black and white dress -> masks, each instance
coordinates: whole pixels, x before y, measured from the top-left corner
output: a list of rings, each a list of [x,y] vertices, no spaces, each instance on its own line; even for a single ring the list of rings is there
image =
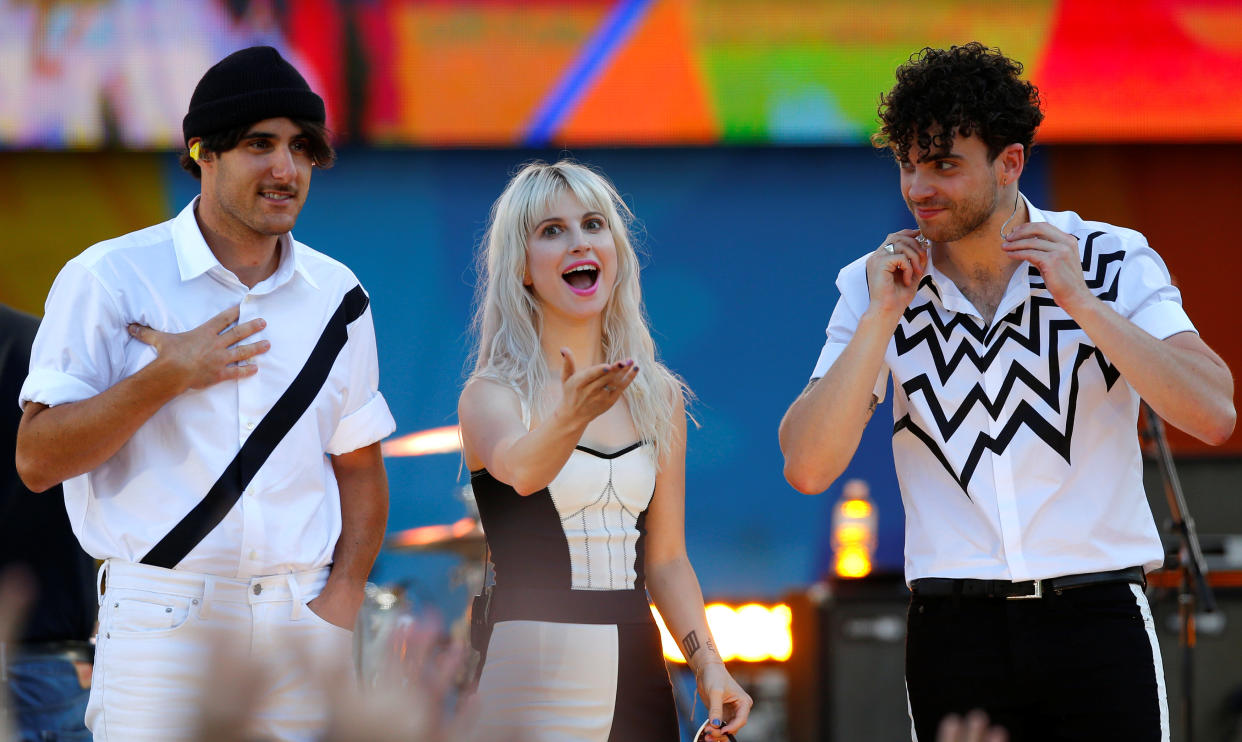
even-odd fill
[[[663,661],[659,633],[649,610],[643,575],[645,517],[655,486],[655,464],[651,446],[639,442],[608,454],[579,445],[548,488],[524,497],[483,469],[472,473],[471,480],[497,577],[492,606],[494,626],[478,688],[482,727],[504,734],[515,732],[530,742],[616,742],[620,740],[675,741],[680,737],[671,687]]]

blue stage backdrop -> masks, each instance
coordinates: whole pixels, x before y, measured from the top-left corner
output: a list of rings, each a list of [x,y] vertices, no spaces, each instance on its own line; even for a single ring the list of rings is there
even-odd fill
[[[891,457],[892,408],[887,403],[875,414],[851,466],[837,484],[818,498],[800,495],[784,481],[776,431],[783,411],[804,386],[824,340],[824,328],[838,296],[834,283],[838,270],[894,230],[914,225],[898,194],[897,169],[889,156],[866,148],[579,150],[570,154],[610,175],[641,221],[637,239],[646,253],[642,283],[661,357],[686,379],[699,398],[692,410],[702,427],[689,431],[686,507],[688,550],[708,598],[776,598],[815,579],[827,567],[827,520],[843,481],[857,476],[869,482],[879,515],[878,569],[899,572],[902,566],[903,519]],[[345,151],[334,169],[314,174],[309,200],[295,233],[300,240],[349,264],[371,295],[379,342],[382,387],[398,423],[397,435],[456,423],[456,403],[470,341],[467,330],[473,290],[472,255],[481,237],[490,205],[517,166],[532,159],[552,159],[564,153],[517,150],[455,151]],[[388,460],[392,497],[389,531],[456,520],[465,514],[453,492],[467,480],[455,454]],[[382,554],[374,577],[377,581],[406,584],[415,598],[459,613],[466,596],[450,585],[454,556]],[[1037,149],[1022,182],[1035,204],[1048,203],[1045,170]],[[169,213],[174,213],[196,193],[196,182],[179,172],[170,172]]]

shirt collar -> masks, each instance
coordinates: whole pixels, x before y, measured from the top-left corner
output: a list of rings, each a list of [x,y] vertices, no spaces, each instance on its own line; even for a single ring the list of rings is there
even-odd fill
[[[221,272],[229,273],[219,261],[207,244],[199,228],[195,214],[200,197],[195,197],[174,219],[172,230],[173,243],[181,280],[185,282],[218,268]],[[265,293],[284,285],[296,272],[312,287],[318,289],[318,284],[306,268],[302,253],[290,232],[278,236],[278,247],[280,251],[279,265],[275,273],[255,287],[255,293]]]
[[[1026,205],[1028,212],[1028,220],[1031,222],[1046,222],[1047,220],[1043,212],[1036,208],[1029,199],[1024,194],[1020,194]]]
[[[182,282],[188,281],[221,265],[206,243],[196,222],[195,211],[199,198],[195,197],[178,215],[174,220],[172,231],[173,243]]]

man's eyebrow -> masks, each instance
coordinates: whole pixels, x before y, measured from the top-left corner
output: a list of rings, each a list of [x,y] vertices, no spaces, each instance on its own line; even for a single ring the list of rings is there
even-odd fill
[[[249,131],[242,137],[245,139],[272,139],[277,137],[275,133],[260,131]]]
[[[917,162],[921,163],[928,162],[935,162],[945,160],[960,160],[964,159],[964,155],[956,152],[938,152],[936,153],[930,153],[923,155],[918,158]]]

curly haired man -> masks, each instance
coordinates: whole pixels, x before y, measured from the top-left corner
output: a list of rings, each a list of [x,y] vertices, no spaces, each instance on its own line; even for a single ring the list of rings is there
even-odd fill
[[[1142,485],[1136,418],[1141,397],[1175,426],[1211,444],[1222,443],[1235,427],[1230,370],[1195,332],[1161,259],[1140,233],[1063,212],[1041,211],[1018,190],[1041,114],[1038,90],[1020,77],[1022,64],[976,42],[943,50],[925,48],[897,70],[895,87],[881,99],[877,147],[890,149],[899,167],[901,191],[917,226],[892,231],[869,253],[842,269],[836,282],[840,293],[810,385],[789,408],[779,430],[787,480],[802,492],[825,490],[850,462],[865,425],[893,376],[893,451],[906,514],[906,578],[912,590],[905,668],[915,738],[933,739],[940,717],[981,707],[1016,740],[1087,739],[1168,740],[1168,715],[1160,653],[1143,587],[1146,572],[1163,564],[1163,550]]]

